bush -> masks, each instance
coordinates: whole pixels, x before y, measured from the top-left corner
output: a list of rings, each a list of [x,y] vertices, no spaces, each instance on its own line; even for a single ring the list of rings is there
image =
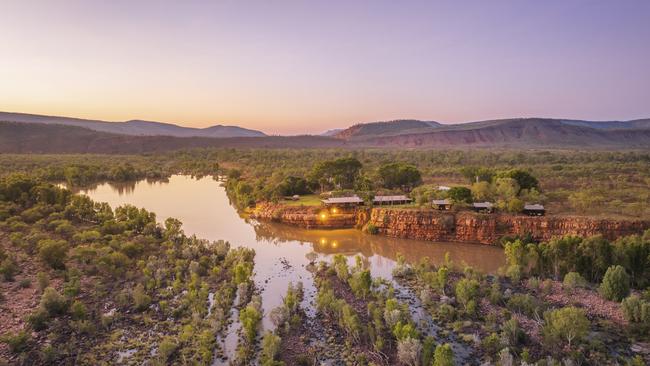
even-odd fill
[[[86,319],[87,313],[87,311],[85,306],[82,302],[75,300],[77,301],[74,301],[71,307],[71,314],[73,319],[76,320],[81,320]]]
[[[38,244],[38,249],[40,258],[52,268],[55,269],[61,269],[65,268],[65,261],[67,254],[68,247],[66,241],[61,240],[44,239],[46,240],[41,240]]]
[[[24,352],[28,347],[29,342],[31,338],[29,334],[23,330],[18,333],[13,335],[9,334],[5,334],[0,337],[0,341],[8,345],[10,351],[15,354]]]
[[[132,293],[133,302],[134,308],[138,311],[142,311],[146,310],[149,306],[151,302],[151,297],[146,294],[143,284],[138,284],[134,289]]]
[[[583,310],[575,307],[566,307],[560,309],[549,311],[544,314],[544,325],[542,329],[543,336],[548,346],[554,346],[565,341],[570,349],[573,343],[578,342],[585,337],[589,329],[590,323]]]
[[[172,355],[176,350],[178,346],[174,338],[169,336],[165,336],[161,341],[158,348],[158,358],[166,364]]]
[[[620,301],[629,294],[630,288],[630,278],[623,267],[619,265],[609,267],[604,275],[603,280],[599,288],[599,291],[604,298],[614,301]]]
[[[402,364],[415,366],[419,364],[420,356],[422,351],[422,347],[421,343],[418,339],[410,338],[399,340],[397,346],[397,358]]]
[[[501,336],[504,341],[510,346],[516,347],[525,340],[526,333],[521,329],[518,319],[512,318],[503,323],[501,330]]]
[[[539,308],[539,303],[536,298],[531,295],[527,294],[515,294],[510,297],[507,302],[507,307],[512,311],[522,313],[530,316],[534,315]]]
[[[629,322],[644,326],[650,326],[650,302],[643,299],[636,295],[631,295],[633,296],[628,297],[622,301],[622,309],[624,316]]]
[[[368,223],[365,227],[365,230],[368,234],[375,235],[379,233],[379,229],[374,225],[372,223]]]
[[[465,310],[471,315],[474,312],[470,312],[472,303],[476,304],[476,299],[479,294],[480,286],[479,282],[475,280],[471,280],[464,278],[457,282],[455,290],[456,297],[460,303],[464,306]]]
[[[66,298],[60,294],[52,287],[45,288],[45,290],[41,298],[40,305],[43,309],[47,311],[48,315],[52,317],[65,314],[68,309],[68,303]]]
[[[1,262],[0,265],[0,273],[5,281],[13,281],[14,279],[15,274],[18,272],[18,268],[15,263],[11,258],[7,258]]]
[[[269,331],[267,331],[263,338],[262,343],[262,349],[261,360],[264,364],[274,360],[278,356],[280,349],[281,342],[281,338]]]
[[[580,287],[585,287],[587,286],[587,282],[579,273],[575,272],[570,272],[565,275],[563,282],[563,287],[566,289],[574,289]]]
[[[453,351],[450,344],[446,344],[442,345],[438,345],[435,350],[433,366],[454,366],[454,362]]]

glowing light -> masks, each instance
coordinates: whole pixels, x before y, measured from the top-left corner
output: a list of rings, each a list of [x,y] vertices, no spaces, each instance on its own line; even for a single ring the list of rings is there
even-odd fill
[[[338,247],[338,243],[337,241],[333,241],[331,244],[332,248],[334,248]]]
[[[335,208],[333,208],[332,211],[332,213],[336,214],[337,213],[337,209]]]
[[[327,217],[328,216],[324,213],[320,213],[322,214],[320,216],[321,220],[325,220]]]

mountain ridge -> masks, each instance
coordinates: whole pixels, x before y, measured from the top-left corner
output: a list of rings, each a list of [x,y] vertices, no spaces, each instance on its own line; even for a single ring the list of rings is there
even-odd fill
[[[217,138],[240,137],[262,137],[267,135],[263,132],[236,126],[223,125],[219,124],[204,128],[196,128],[180,126],[175,124],[163,122],[141,120],[137,119],[120,122],[113,122],[98,120],[69,117],[53,116],[11,112],[0,112],[0,121],[8,122],[54,124],[73,126],[87,128],[95,131],[136,136],[163,136],[186,137],[212,137]]]

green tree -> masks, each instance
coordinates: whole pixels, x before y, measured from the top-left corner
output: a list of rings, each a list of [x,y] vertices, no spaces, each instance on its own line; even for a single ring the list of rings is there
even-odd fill
[[[449,199],[456,203],[472,203],[472,192],[469,188],[457,186],[451,188],[447,193]]]
[[[438,345],[435,350],[434,357],[433,366],[454,366],[454,358],[453,351],[450,344],[445,344],[443,345]]]
[[[417,185],[421,184],[422,180],[421,173],[415,166],[397,162],[395,163],[391,163],[385,164],[379,167],[377,173],[383,187],[390,189],[400,188],[409,191]]]
[[[511,169],[504,171],[499,172],[495,175],[496,179],[503,178],[509,178],[514,179],[517,183],[520,190],[525,189],[529,189],[533,188],[538,189],[539,183],[537,179],[528,172],[520,169]],[[519,192],[517,190],[517,195]]]
[[[590,324],[583,310],[575,307],[565,307],[557,310],[547,311],[544,315],[544,325],[542,329],[542,333],[547,344],[551,347],[565,341],[570,349],[573,345],[583,339],[588,332]]]
[[[623,266],[617,265],[608,268],[603,278],[603,280],[599,288],[600,293],[605,299],[616,301],[620,301],[630,293],[630,278]]]

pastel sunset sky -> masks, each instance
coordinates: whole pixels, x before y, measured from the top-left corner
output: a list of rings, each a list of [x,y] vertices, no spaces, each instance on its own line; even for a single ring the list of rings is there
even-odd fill
[[[314,133],[359,122],[411,118],[449,122],[532,116],[603,120],[621,120],[650,117],[650,0],[453,1],[222,1],[66,0],[58,1],[4,0],[0,2],[0,110],[120,121],[132,119],[155,120],[196,127],[227,123],[279,134]]]

